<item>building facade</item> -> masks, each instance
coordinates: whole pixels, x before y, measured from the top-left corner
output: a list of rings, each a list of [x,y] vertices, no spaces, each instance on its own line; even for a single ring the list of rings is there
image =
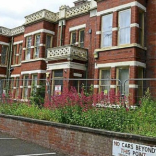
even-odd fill
[[[156,0],[90,0],[78,0],[74,2],[75,6],[70,8],[69,6],[63,5],[59,8],[59,12],[55,13],[45,9],[34,13],[25,17],[25,22],[23,25],[13,29],[9,29],[4,27],[0,27],[0,75],[1,79],[7,79],[11,78],[14,100],[18,97],[21,99],[26,99],[30,94],[33,82],[39,88],[39,79],[54,78],[97,79],[119,79],[123,84],[125,80],[139,78],[155,78],[156,70],[155,71],[156,34],[156,21],[155,17],[156,11]],[[130,94],[135,97],[136,89],[139,97],[143,94],[143,82],[131,80],[126,82],[125,88],[123,88],[125,94]],[[110,89],[118,90],[119,82],[117,81],[102,81],[94,81],[94,92],[104,91],[107,94]],[[63,81],[55,81],[54,85],[63,84]],[[77,86],[80,84],[76,81],[73,86]],[[27,80],[32,78],[32,82]],[[17,81],[21,79],[24,81]],[[55,91],[53,87],[52,92]]]

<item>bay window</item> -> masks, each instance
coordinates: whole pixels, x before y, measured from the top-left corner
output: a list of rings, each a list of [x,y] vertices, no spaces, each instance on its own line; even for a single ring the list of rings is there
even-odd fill
[[[107,14],[109,15],[104,15],[102,18],[102,32],[101,45],[102,49],[104,47],[108,47],[112,46],[112,25],[113,15],[111,14]]]
[[[131,19],[131,11],[129,8],[128,10],[120,11],[119,14],[119,45],[126,44],[130,44],[130,31],[131,27],[130,29]]]

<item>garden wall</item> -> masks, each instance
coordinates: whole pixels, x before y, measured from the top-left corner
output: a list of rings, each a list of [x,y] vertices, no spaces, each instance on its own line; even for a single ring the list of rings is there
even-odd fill
[[[113,156],[113,152],[115,156],[156,156],[156,138],[150,138],[134,135],[117,133],[108,131],[89,128],[71,125],[62,124],[58,123],[51,122],[32,119],[21,117],[11,116],[0,114],[0,131],[10,134],[18,138],[33,142],[45,147],[54,149],[69,155],[76,156]]]

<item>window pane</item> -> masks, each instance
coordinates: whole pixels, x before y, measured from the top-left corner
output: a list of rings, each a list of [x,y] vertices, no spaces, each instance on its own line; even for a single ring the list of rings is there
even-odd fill
[[[107,47],[112,46],[112,16],[113,18],[112,14],[108,14],[110,15],[106,15],[102,17],[102,47]]]
[[[80,39],[79,43],[80,41],[80,47],[82,47],[83,49],[84,45],[84,30],[81,30],[79,34],[81,36],[79,37]]]
[[[22,49],[22,44],[20,44],[19,47],[19,58],[18,63],[21,63]]]
[[[28,37],[27,38],[27,43],[26,56],[26,60],[29,60],[30,59],[31,45],[31,39],[32,41],[31,36],[30,36]]]
[[[7,51],[8,47],[3,45],[2,46],[1,60],[1,64],[6,65],[6,61]]]
[[[27,38],[27,48],[30,48],[31,46],[31,36]]]
[[[112,31],[112,16],[113,18],[112,14],[108,14],[110,15],[106,15],[102,17],[102,31]]]
[[[119,24],[120,28],[122,28],[129,27],[131,22],[131,15],[130,17],[131,11],[129,10],[125,10],[127,11],[121,11],[119,15]]]
[[[30,59],[30,55],[31,49],[27,49],[26,56],[26,60]]]
[[[40,44],[40,35],[36,35],[36,46],[39,46]]]
[[[57,70],[55,71],[54,72],[54,76],[52,77],[56,80],[53,81],[53,91],[54,95],[60,95],[63,88],[63,80],[59,78],[63,78],[63,70]]]
[[[120,29],[120,44],[125,44],[128,43],[126,44],[130,43],[130,28],[122,28],[124,29]]]
[[[52,46],[52,36],[48,35],[46,37],[46,49],[49,48],[53,47]]]
[[[16,56],[17,50],[17,46],[15,44],[14,49],[14,53],[13,60],[13,64],[16,64]]]
[[[130,8],[129,10],[123,11],[122,10],[119,14],[119,44],[129,44],[130,42],[130,31],[131,17],[131,13]]]
[[[101,91],[102,91],[106,94],[108,94],[110,89],[110,80],[101,80],[101,88],[100,86]],[[109,69],[107,70],[102,70],[101,73],[101,79],[110,79],[110,70]]]
[[[57,70],[55,71],[54,72],[54,77],[63,77],[63,70]]]
[[[130,94],[129,93],[129,81],[127,81],[126,80],[130,79],[129,78],[129,70],[130,69],[126,68],[121,69],[123,68],[119,69],[119,79],[123,85],[122,86],[122,93],[124,93],[126,95]],[[126,82],[125,85],[125,93],[124,91],[124,84],[125,80]]]
[[[76,32],[72,32],[71,35],[71,44],[75,44],[76,42]]]

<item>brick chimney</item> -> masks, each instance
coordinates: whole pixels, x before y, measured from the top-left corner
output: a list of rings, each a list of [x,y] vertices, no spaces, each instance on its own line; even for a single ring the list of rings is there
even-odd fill
[[[88,1],[89,0],[78,0],[74,2],[75,6],[81,5],[82,4]]]

